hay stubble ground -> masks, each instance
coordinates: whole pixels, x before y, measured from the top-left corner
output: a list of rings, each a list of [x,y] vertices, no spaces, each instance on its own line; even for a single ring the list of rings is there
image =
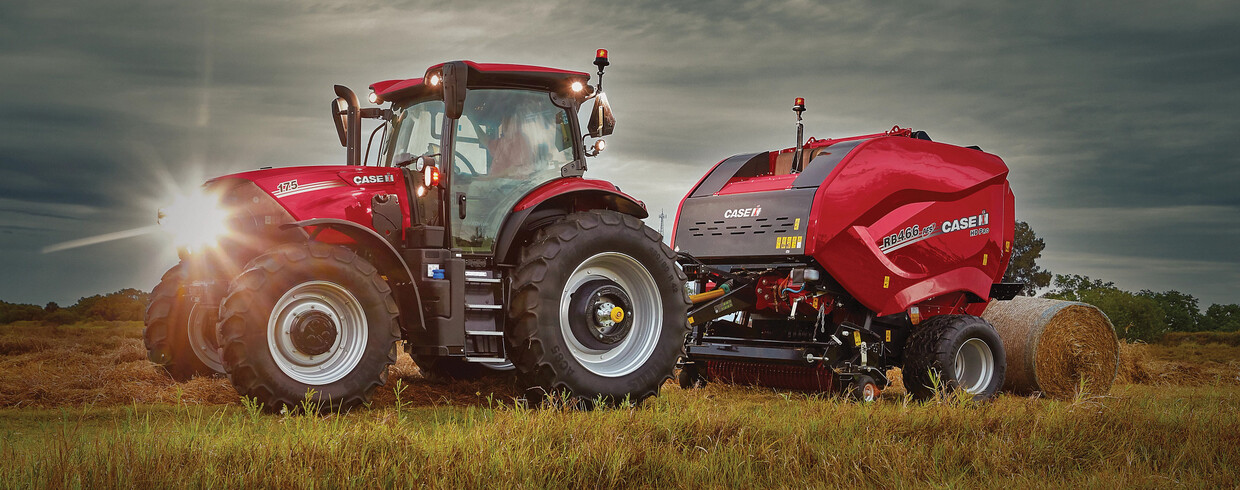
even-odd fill
[[[1235,487],[1240,469],[1240,347],[1225,344],[1121,345],[1120,377],[1110,395],[1059,401],[1005,395],[990,403],[914,403],[893,387],[876,403],[864,406],[825,396],[718,385],[688,392],[667,384],[662,396],[639,407],[583,412],[513,408],[516,387],[504,380],[452,383],[425,380],[405,355],[368,409],[326,417],[263,415],[244,406],[224,378],[205,378],[177,384],[145,360],[139,322],[58,327],[22,324],[0,327],[0,486],[274,486],[278,487],[397,486],[523,486],[527,487],[704,486],[968,486]]]

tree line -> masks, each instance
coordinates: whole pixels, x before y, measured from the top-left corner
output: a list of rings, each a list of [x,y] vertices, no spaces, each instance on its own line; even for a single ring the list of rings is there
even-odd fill
[[[1021,282],[1027,285],[1021,294],[1031,296],[1054,283],[1052,288],[1042,296],[1049,298],[1088,303],[1101,309],[1113,323],[1119,336],[1131,340],[1155,340],[1170,332],[1219,331],[1240,331],[1240,304],[1212,304],[1202,312],[1199,300],[1191,295],[1173,290],[1159,292],[1144,290],[1135,293],[1118,288],[1114,283],[1075,274],[1053,274],[1035,263],[1046,244],[1025,221],[1017,221],[1013,242],[1013,255],[1004,278],[1004,282]]]
[[[19,304],[0,301],[0,324],[21,321],[38,321],[58,325],[70,324],[82,321],[143,321],[146,307],[149,297],[149,293],[136,289],[128,288],[108,294],[80,298],[74,305],[62,307],[55,302],[50,302],[41,307],[33,304]]]

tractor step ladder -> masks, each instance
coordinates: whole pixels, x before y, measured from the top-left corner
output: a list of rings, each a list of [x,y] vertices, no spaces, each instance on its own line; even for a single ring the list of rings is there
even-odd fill
[[[503,279],[496,270],[476,269],[467,269],[465,281],[465,350],[466,360],[472,362],[493,363],[506,362],[506,357],[502,328],[505,316]]]

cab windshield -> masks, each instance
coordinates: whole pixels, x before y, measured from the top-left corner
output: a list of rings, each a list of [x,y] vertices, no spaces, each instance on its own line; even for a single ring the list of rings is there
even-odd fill
[[[445,109],[443,101],[438,99],[418,101],[393,107],[392,131],[384,160],[386,166],[391,166],[394,157],[406,153],[416,156],[439,154],[441,124]]]
[[[555,105],[546,91],[507,89],[471,89],[467,94],[463,113],[456,123],[453,147],[451,188],[453,208],[449,213],[452,223],[453,245],[466,253],[491,254],[500,226],[520,198],[545,182],[562,177],[561,169],[577,159],[571,120],[574,116],[568,109]],[[445,107],[442,100],[421,100],[394,107],[391,135],[385,157],[386,165],[411,157],[440,154]],[[461,217],[459,195],[464,197],[465,217]],[[444,162],[444,157],[439,155],[433,161]]]

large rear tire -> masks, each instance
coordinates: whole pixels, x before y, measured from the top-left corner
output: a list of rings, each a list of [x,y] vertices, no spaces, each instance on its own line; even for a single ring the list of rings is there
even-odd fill
[[[937,385],[942,391],[951,392],[958,390],[968,393],[975,400],[986,400],[995,396],[1003,385],[1006,362],[1006,357],[1001,340],[993,326],[980,317],[965,315],[940,315],[928,319],[907,339],[903,372],[904,386],[918,399],[928,399],[934,396],[936,383],[932,377],[937,377]]]
[[[684,288],[685,275],[674,263],[674,253],[661,242],[661,237],[636,218],[606,209],[573,214],[539,231],[532,242],[524,248],[514,278],[510,328],[506,336],[509,354],[532,398],[567,392],[575,400],[590,405],[596,399],[611,405],[626,400],[636,403],[657,394],[661,385],[671,377],[677,360],[683,353],[684,339],[688,330],[687,311],[690,303]]]
[[[397,319],[398,309],[390,288],[376,268],[349,249],[315,242],[283,245],[253,260],[232,284],[220,308],[219,332],[224,364],[234,386],[241,395],[253,397],[270,411],[311,409],[321,411],[343,411],[368,401],[373,391],[387,381],[388,367],[396,362],[400,333]]]
[[[214,305],[203,305],[187,294],[186,287],[192,283],[185,264],[181,263],[168,270],[151,292],[145,316],[144,342],[150,360],[163,368],[176,380],[185,381],[195,376],[208,376],[222,374],[224,369],[216,336],[216,323],[218,308]]]

